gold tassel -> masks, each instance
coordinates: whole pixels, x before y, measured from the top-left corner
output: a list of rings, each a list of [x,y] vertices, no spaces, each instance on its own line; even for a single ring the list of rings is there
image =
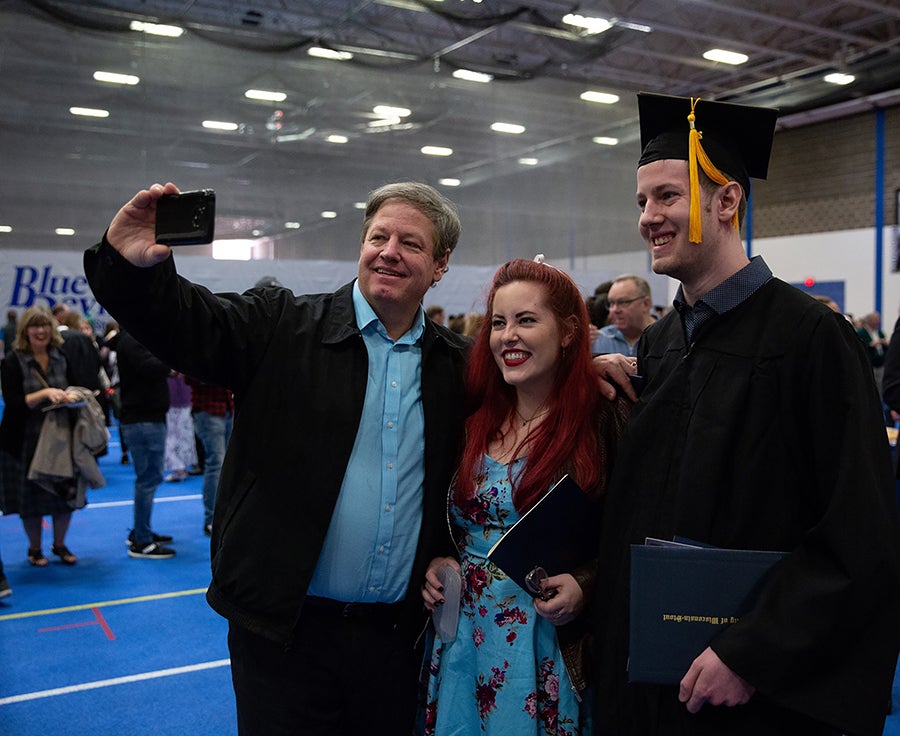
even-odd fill
[[[689,137],[689,174],[690,188],[689,239],[691,243],[702,243],[702,226],[698,164],[712,181],[721,186],[726,184],[730,181],[711,161],[702,146],[702,132],[697,130],[695,126],[695,108],[701,98],[691,98],[691,111],[687,118],[690,126]],[[738,217],[736,211],[732,219],[733,226],[738,229]]]
[[[691,98],[691,111],[687,118],[690,127],[688,160],[689,164],[690,200],[689,223],[689,240],[693,243],[702,243],[702,233],[698,163],[698,153],[701,148],[700,139],[700,132],[695,129],[695,107],[701,98]]]

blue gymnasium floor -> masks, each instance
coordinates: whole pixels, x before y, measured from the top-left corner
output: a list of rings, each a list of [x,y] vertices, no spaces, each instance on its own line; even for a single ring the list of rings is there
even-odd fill
[[[226,640],[227,624],[206,605],[204,594],[209,578],[208,538],[202,533],[201,477],[190,477],[182,483],[164,483],[158,488],[153,514],[154,529],[173,536],[177,557],[169,560],[138,560],[127,557],[124,541],[131,527],[133,468],[119,464],[120,452],[115,431],[109,454],[100,460],[108,487],[89,492],[89,507],[74,514],[66,543],[79,558],[77,566],[65,567],[50,552],[50,529],[45,527],[44,551],[51,563],[45,568],[31,567],[25,558],[27,543],[18,517],[0,517],[0,547],[13,595],[0,601],[0,734],[11,736],[63,733],[69,736],[103,736],[156,733],[227,736],[237,733]]]
[[[0,548],[14,595],[0,601],[0,733],[4,736],[35,736],[61,732],[67,736],[116,736],[160,733],[181,736],[231,736],[237,733],[226,641],[227,624],[207,606],[203,595],[209,578],[208,539],[202,532],[201,477],[190,477],[182,483],[162,483],[157,493],[152,522],[157,531],[173,535],[177,556],[170,560],[137,560],[127,557],[124,542],[131,526],[133,470],[119,464],[118,432],[114,429],[109,454],[100,460],[108,487],[89,492],[90,506],[74,515],[67,541],[80,563],[68,568],[50,554],[49,528],[45,532],[44,552],[52,560],[47,568],[32,568],[25,559],[27,543],[18,517],[0,517]],[[900,736],[900,708],[888,718],[884,736]],[[900,680],[894,682],[893,702],[900,707]]]

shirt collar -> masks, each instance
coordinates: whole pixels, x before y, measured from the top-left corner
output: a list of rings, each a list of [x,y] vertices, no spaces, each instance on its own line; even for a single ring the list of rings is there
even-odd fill
[[[719,315],[723,314],[733,309],[741,304],[766,283],[773,278],[773,274],[761,256],[754,256],[747,265],[704,295],[694,306],[703,304]],[[679,285],[674,300],[674,304],[679,313],[690,307],[684,297],[683,286]]]
[[[353,284],[352,295],[355,315],[358,328],[362,331],[369,329],[374,329],[387,338],[386,329],[377,314],[362,293],[357,279]],[[401,343],[414,343],[421,339],[425,328],[425,314],[421,304],[418,308],[411,327],[403,336],[394,342]]]

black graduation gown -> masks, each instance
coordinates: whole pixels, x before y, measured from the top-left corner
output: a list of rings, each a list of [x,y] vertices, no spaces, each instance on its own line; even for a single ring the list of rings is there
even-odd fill
[[[853,734],[881,735],[897,656],[900,627],[900,535],[895,488],[880,403],[865,352],[846,319],[775,278],[742,304],[704,326],[688,349],[678,314],[673,312],[648,329],[639,347],[639,364],[646,386],[626,428],[608,495],[600,554],[597,728],[598,734],[732,734],[815,733],[816,722]],[[790,551],[769,581],[753,610],[718,636],[711,646],[726,664],[758,689],[748,705],[734,708],[705,706],[693,717],[677,699],[677,687],[627,684],[629,545],[650,536],[671,539],[675,534],[726,548]]]

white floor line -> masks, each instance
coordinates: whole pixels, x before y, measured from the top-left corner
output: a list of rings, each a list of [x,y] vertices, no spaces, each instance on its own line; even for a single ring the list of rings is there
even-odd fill
[[[133,500],[123,500],[121,501],[115,501],[95,503],[89,503],[84,510],[125,506],[129,506],[133,505]],[[184,501],[202,499],[202,494],[191,494],[193,495],[173,496],[168,497],[164,496],[158,496],[154,497],[154,503],[158,503],[178,501]]]
[[[0,698],[0,706],[21,702],[85,691],[153,679],[178,675],[226,666],[230,666],[230,659],[224,659],[199,664],[150,672],[69,686]]]

